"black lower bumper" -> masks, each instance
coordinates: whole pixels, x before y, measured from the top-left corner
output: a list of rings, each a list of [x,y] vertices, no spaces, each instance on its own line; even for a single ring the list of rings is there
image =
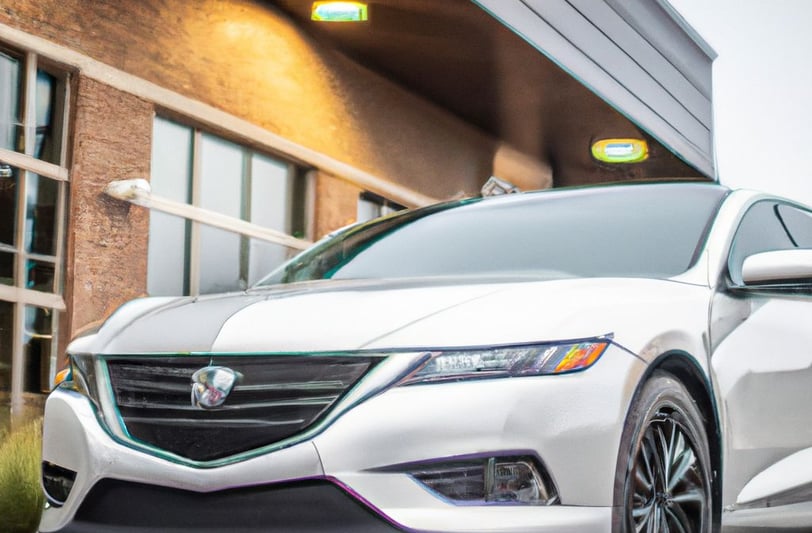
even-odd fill
[[[204,533],[226,532],[230,533],[285,532],[309,533],[319,531],[358,533],[372,533],[401,531],[337,486],[325,480],[302,481],[294,483],[240,488],[208,493],[200,493],[157,486],[106,479],[96,484],[81,505],[74,518],[60,533],[164,533],[192,531]]]

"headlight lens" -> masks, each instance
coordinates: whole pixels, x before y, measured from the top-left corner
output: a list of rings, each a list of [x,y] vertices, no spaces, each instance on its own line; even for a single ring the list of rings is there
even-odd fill
[[[409,384],[457,380],[561,374],[583,370],[594,364],[611,342],[604,339],[569,343],[532,345],[494,348],[433,352],[425,363],[405,379],[401,384]]]
[[[96,358],[89,354],[71,354],[69,370],[70,380],[65,380],[61,385],[69,388],[84,395],[100,410],[99,403],[99,396],[97,388],[96,365]]]

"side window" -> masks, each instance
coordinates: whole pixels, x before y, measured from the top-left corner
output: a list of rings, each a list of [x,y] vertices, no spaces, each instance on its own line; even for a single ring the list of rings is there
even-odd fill
[[[778,205],[772,202],[760,202],[752,206],[745,214],[735,235],[731,249],[728,262],[729,273],[733,283],[738,285],[742,284],[741,270],[744,259],[751,254],[767,251],[789,249],[796,247],[786,230],[779,216]]]
[[[780,217],[790,234],[795,243],[798,247],[812,249],[812,213],[787,205],[779,205],[777,208]]]

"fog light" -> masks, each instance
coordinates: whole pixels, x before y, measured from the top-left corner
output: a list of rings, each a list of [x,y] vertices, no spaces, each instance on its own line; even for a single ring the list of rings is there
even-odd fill
[[[67,499],[75,481],[76,472],[48,462],[42,462],[42,483],[44,491],[49,503],[56,507],[61,507]]]
[[[408,474],[434,492],[454,502],[475,503],[496,503],[526,505],[550,505],[558,502],[557,492],[548,474],[533,456],[514,456],[512,457],[493,457],[477,459],[463,459],[447,462],[428,464],[410,467]]]

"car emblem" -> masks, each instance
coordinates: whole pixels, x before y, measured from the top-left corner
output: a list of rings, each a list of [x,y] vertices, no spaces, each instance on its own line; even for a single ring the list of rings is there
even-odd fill
[[[193,407],[199,407],[203,409],[211,409],[219,407],[224,403],[237,381],[239,375],[234,371],[226,367],[214,366],[209,366],[197,370],[192,376],[192,387],[191,402]]]

